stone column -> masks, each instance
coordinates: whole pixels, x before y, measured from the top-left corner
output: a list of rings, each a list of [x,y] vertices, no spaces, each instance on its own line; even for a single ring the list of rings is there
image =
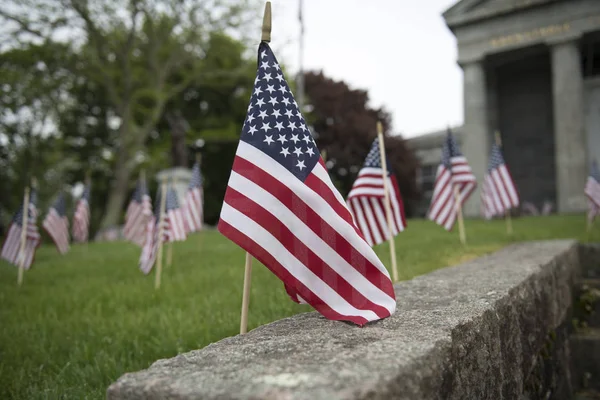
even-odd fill
[[[576,40],[570,40],[551,44],[552,74],[554,116],[557,206],[559,212],[577,212],[586,210],[586,202],[584,192],[585,183],[588,172],[586,141],[584,122],[583,82],[579,48]]]
[[[488,111],[487,90],[485,68],[482,60],[462,64],[464,78],[464,124],[462,132],[461,149],[467,159],[478,182],[477,188],[463,208],[465,216],[480,216],[480,192],[488,162],[489,152],[489,140],[490,136],[488,120]]]

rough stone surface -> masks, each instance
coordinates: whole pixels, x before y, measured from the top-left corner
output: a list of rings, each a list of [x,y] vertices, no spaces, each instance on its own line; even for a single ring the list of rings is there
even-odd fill
[[[392,317],[360,328],[354,325],[326,320],[317,313],[305,313],[258,328],[245,335],[225,339],[199,350],[156,362],[147,370],[126,374],[108,388],[107,398],[111,400],[138,399],[480,399],[520,399],[527,392],[525,383],[534,371],[536,360],[547,342],[548,335],[568,320],[572,299],[571,289],[579,271],[579,249],[574,241],[549,241],[513,245],[491,255],[460,265],[443,269],[396,285],[398,308]]]

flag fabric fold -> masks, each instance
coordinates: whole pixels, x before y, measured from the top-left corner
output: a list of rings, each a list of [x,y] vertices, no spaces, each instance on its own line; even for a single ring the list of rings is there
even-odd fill
[[[372,247],[389,239],[389,231],[385,205],[383,172],[381,162],[381,156],[378,137],[373,142],[364,164],[357,177],[348,196],[347,202],[355,222],[365,239]],[[387,167],[388,174],[387,179],[387,185],[390,191],[390,204],[392,216],[392,235],[395,236],[406,228],[406,222],[403,203],[396,177],[391,173],[389,161]]]
[[[60,254],[64,254],[68,252],[70,247],[69,244],[70,240],[69,235],[69,222],[66,213],[66,206],[64,194],[62,191],[58,196],[54,203],[50,208],[43,222],[43,227],[53,240]]]
[[[177,241],[182,241],[186,239],[185,221],[183,211],[179,204],[177,194],[173,186],[169,186],[167,190],[165,208],[165,228],[166,236],[170,242]]]
[[[159,219],[161,215],[160,211],[161,197],[161,186],[159,185],[155,199],[155,205],[154,214],[146,221],[144,233],[145,237],[140,256],[139,265],[140,270],[145,274],[148,274],[151,270],[156,260],[158,246],[160,245],[159,236]],[[162,219],[163,228],[164,228],[165,217],[163,212]],[[165,234],[163,229],[162,244],[165,242]]]
[[[506,165],[499,146],[493,142],[487,173],[485,177],[481,192],[482,213],[486,219],[490,219],[495,216],[504,216],[507,211],[520,205],[519,198],[514,182]]]
[[[186,234],[201,230],[203,225],[203,186],[202,188],[203,181],[199,164],[197,161],[192,168],[192,176],[184,202],[183,209]]]
[[[141,177],[136,184],[136,189],[128,206],[125,217],[125,223],[123,233],[125,238],[141,247],[143,246],[146,238],[146,233],[147,225],[150,221],[152,217],[152,206],[145,179]]]
[[[440,165],[438,166],[431,203],[428,212],[428,218],[433,221],[442,226],[448,231],[452,230],[458,214],[455,193],[455,185],[458,189],[459,195],[459,203],[461,207],[468,199],[476,187],[477,183],[466,158],[460,151],[459,147],[454,138],[450,129],[448,129],[447,136],[442,149],[442,160]]]
[[[34,259],[36,250],[40,246],[41,238],[37,226],[37,219],[38,211],[36,206],[37,202],[37,194],[36,190],[32,188],[30,192],[27,219],[27,226],[23,228],[23,222],[24,204],[22,204],[14,216],[10,225],[2,247],[1,257],[19,268],[23,259],[23,269],[30,269]],[[24,228],[26,231],[26,242],[22,253],[21,251],[21,236]]]
[[[315,143],[274,55],[266,41],[259,45],[257,73],[253,92],[231,172],[217,229],[268,268],[283,282],[288,293],[294,301],[308,303],[328,319],[350,321],[360,325],[390,316],[395,310],[396,304],[394,289],[388,272],[371,247],[362,237],[343,198],[332,183]]]
[[[596,161],[593,161],[591,166],[590,175],[588,176],[584,191],[588,201],[588,218],[590,222],[594,220],[596,216],[600,213],[600,171]]]
[[[85,186],[82,196],[77,203],[73,219],[72,236],[74,241],[81,243],[87,242],[89,233],[90,210],[89,206],[91,185],[88,182]]]

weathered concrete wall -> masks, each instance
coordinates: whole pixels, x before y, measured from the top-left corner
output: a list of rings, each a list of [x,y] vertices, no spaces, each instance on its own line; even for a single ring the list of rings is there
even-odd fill
[[[469,399],[534,399],[553,394],[555,398],[571,390],[569,372],[564,366],[540,364],[540,356],[548,347],[548,338],[559,338],[553,342],[552,354],[568,356],[568,344],[562,330],[570,320],[573,283],[579,272],[579,250],[573,241],[550,241],[513,245],[492,255],[457,266],[446,268],[396,285],[398,308],[393,317],[359,328],[350,324],[328,321],[316,313],[301,314],[256,329],[244,336],[236,336],[170,359],[157,361],[147,370],[124,375],[107,390],[109,400],[139,399]],[[549,375],[550,379],[536,379],[539,374]]]

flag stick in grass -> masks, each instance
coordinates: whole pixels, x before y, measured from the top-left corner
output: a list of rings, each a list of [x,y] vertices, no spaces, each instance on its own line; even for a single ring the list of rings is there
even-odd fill
[[[29,206],[30,188],[26,186],[24,193],[22,220],[21,236],[20,241],[18,261],[18,285],[21,286],[23,282],[24,273],[25,265],[25,250],[27,235]],[[33,179],[32,182],[33,185]]]
[[[510,208],[507,208],[505,211],[506,231],[509,236],[513,234],[512,222],[511,217]],[[495,137],[496,145],[497,145],[500,150],[502,146],[501,136],[499,131],[495,131]]]
[[[240,334],[245,334],[247,331],[247,324],[249,305],[250,288],[251,284],[252,262],[252,258],[250,254],[246,252],[243,292],[240,326]],[[271,42],[271,2],[267,1],[266,3],[263,17],[261,41],[267,42]]]
[[[381,156],[382,176],[384,191],[384,202],[389,235],[390,257],[391,257],[393,282],[398,282],[398,273],[394,237],[392,233],[393,226],[392,221],[392,216],[389,187],[387,178],[388,174],[387,168],[385,147],[383,135],[383,130],[381,122],[377,121],[377,132],[379,144],[379,148]]]
[[[160,201],[158,230],[158,236],[159,246],[157,252],[157,265],[155,279],[155,289],[159,289],[161,284],[162,262],[164,236],[164,223],[163,223],[165,207],[166,199],[166,182],[163,180],[161,183],[161,196]]]

